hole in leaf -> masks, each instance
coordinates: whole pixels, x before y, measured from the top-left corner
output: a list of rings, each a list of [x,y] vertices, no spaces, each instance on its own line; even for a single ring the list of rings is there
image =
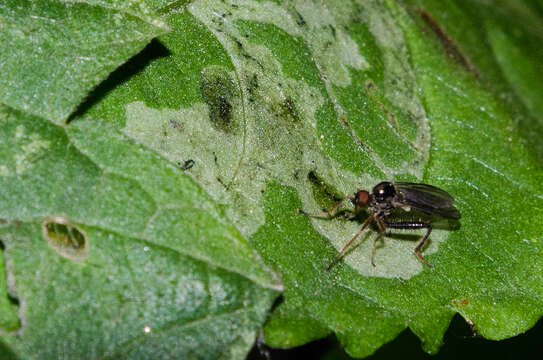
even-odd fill
[[[67,218],[59,216],[45,220],[42,225],[43,234],[48,243],[48,245],[60,255],[74,261],[84,261],[87,256],[87,237],[84,232],[69,220]]]

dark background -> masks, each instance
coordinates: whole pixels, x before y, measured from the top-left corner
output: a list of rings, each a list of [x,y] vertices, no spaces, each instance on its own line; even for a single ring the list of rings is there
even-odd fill
[[[476,335],[461,316],[456,315],[444,337],[444,343],[437,355],[430,355],[424,352],[421,347],[420,341],[409,329],[402,332],[396,339],[382,347],[373,355],[364,359],[371,360],[398,359],[424,359],[439,360],[460,359],[464,360],[473,359],[520,359],[524,360],[543,359],[543,320],[539,321],[531,330],[518,336],[500,341],[490,341]],[[334,335],[324,339],[313,342],[303,346],[287,350],[271,349],[265,346],[254,347],[247,358],[251,360],[280,360],[315,359],[330,360],[335,359],[342,360],[351,359],[342,349]]]

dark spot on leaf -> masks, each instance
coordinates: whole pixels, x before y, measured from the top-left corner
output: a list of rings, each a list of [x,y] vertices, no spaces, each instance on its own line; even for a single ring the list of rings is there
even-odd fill
[[[429,13],[422,9],[418,11],[422,19],[431,30],[437,37],[441,43],[447,55],[460,65],[470,72],[474,74],[478,78],[480,78],[480,75],[473,64],[469,61],[468,57],[463,54],[455,43],[447,34],[441,27],[438,23]]]
[[[238,48],[238,50],[242,51],[241,50],[243,49],[243,45],[239,40],[235,39],[234,40]]]
[[[386,99],[382,97],[379,93],[378,89],[375,84],[372,80],[367,80],[364,85],[367,95],[373,102],[379,106],[381,111],[385,114],[388,124],[396,131],[398,136],[400,136],[412,149],[418,150],[418,145],[406,137],[403,133],[400,127],[399,122],[397,117],[389,108],[389,104],[387,105]],[[391,82],[396,83],[396,79]]]
[[[19,306],[20,304],[19,298],[9,293],[7,294],[8,300],[11,304],[15,306]]]
[[[254,73],[249,79],[247,89],[250,95],[253,96],[256,92],[259,87],[258,80],[256,73]]]
[[[453,305],[458,308],[463,308],[469,305],[469,300],[464,298],[462,299],[453,299],[452,302]]]
[[[14,292],[16,290],[12,287],[8,286],[8,290],[6,296],[8,301],[13,305],[17,307],[21,304],[20,303],[19,299]],[[4,251],[5,249],[5,245],[1,239],[0,240],[0,251]],[[10,331],[15,330],[19,328],[20,328],[20,318],[18,326],[12,329],[6,329]],[[9,269],[7,269],[7,266],[6,262],[4,262],[4,266],[6,266],[5,273],[3,274],[7,274],[9,273]],[[4,278],[4,283],[7,283],[7,278]],[[4,254],[0,254],[1,257]]]
[[[350,126],[347,121],[347,117],[344,115],[340,115],[339,114],[338,119],[344,126],[349,127],[350,127]]]
[[[336,31],[335,27],[330,24],[329,27],[334,38],[336,38]]]
[[[170,126],[174,129],[180,131],[178,132],[183,132],[184,130],[184,125],[181,123],[180,123],[173,119],[171,119],[169,120]]]
[[[232,77],[224,67],[216,66],[211,66],[204,69],[201,74],[200,89],[201,96],[209,108],[209,118],[215,128],[224,131],[231,131],[233,128],[233,104],[237,94],[236,93]]]
[[[304,26],[306,25],[306,21],[305,20],[300,13],[296,11],[296,14],[297,18],[296,23],[300,26]]]
[[[217,181],[226,189],[228,189],[228,187],[220,177],[217,177]]]
[[[190,159],[188,160],[187,160],[179,167],[183,170],[188,170],[192,168],[194,166],[195,162],[194,160]]]
[[[364,83],[364,84],[366,92],[370,92],[374,89],[375,85],[375,83],[371,80],[369,80]]]
[[[296,122],[300,120],[299,115],[294,102],[290,97],[287,97],[280,105],[280,111],[279,115],[284,119],[285,119]]]
[[[60,255],[74,261],[84,261],[87,256],[87,237],[84,232],[68,219],[64,217],[59,216],[47,219],[43,222],[42,227],[43,235],[50,247]]]
[[[310,171],[308,174],[308,180],[310,181],[314,199],[324,211],[332,207],[335,203],[344,197],[331,185],[326,183],[316,172]]]

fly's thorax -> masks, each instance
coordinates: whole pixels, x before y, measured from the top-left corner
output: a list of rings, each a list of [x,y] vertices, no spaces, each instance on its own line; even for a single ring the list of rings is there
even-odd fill
[[[378,198],[372,194],[369,206],[369,209],[370,213],[378,215],[387,215],[394,207],[391,201],[393,199],[382,200]]]
[[[372,193],[373,198],[378,202],[387,202],[392,201],[392,199],[396,197],[396,189],[395,189],[393,184],[385,181],[378,184],[373,188]]]

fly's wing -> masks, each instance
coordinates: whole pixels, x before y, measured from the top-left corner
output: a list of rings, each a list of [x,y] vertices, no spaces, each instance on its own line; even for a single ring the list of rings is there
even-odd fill
[[[444,190],[431,185],[417,183],[401,182],[397,182],[393,184],[397,192],[400,196],[402,202],[416,210],[432,215],[437,215],[445,218],[454,219],[459,219],[461,215],[458,210],[453,206],[454,198]]]

